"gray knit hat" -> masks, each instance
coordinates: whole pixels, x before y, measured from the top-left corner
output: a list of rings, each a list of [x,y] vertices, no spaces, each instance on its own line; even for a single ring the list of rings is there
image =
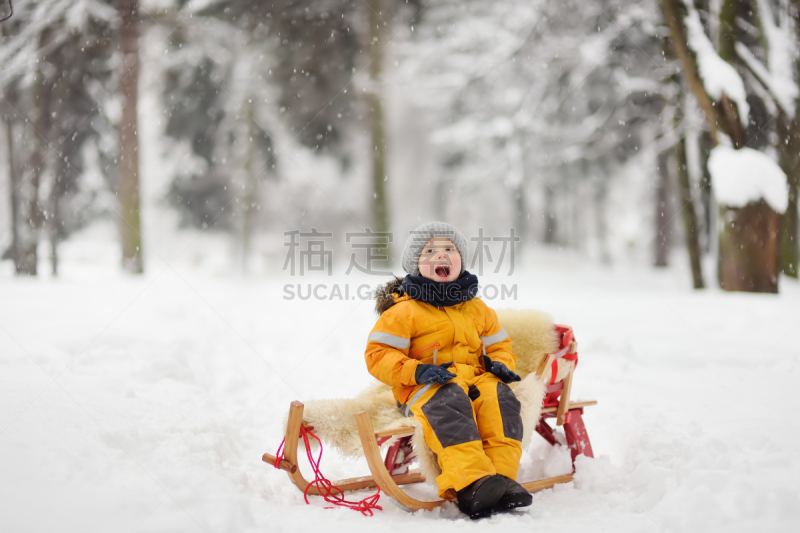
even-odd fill
[[[469,251],[468,242],[464,235],[453,226],[445,222],[439,221],[433,221],[421,225],[411,231],[408,239],[406,242],[402,258],[402,265],[405,271],[410,274],[416,276],[420,275],[418,266],[419,256],[425,243],[434,237],[439,236],[449,238],[455,245],[461,257],[461,274],[466,268],[469,256]]]

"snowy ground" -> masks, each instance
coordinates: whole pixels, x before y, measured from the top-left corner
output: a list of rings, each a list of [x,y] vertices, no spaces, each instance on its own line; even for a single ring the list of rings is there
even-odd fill
[[[383,511],[370,519],[347,509],[326,510],[316,497],[309,507],[284,474],[260,462],[261,453],[275,451],[281,439],[280,422],[291,400],[350,396],[371,382],[363,362],[364,341],[375,319],[370,301],[283,301],[283,283],[376,284],[376,278],[229,278],[154,260],[147,273],[141,280],[83,266],[78,257],[66,258],[62,279],[19,280],[0,274],[0,502],[0,531],[137,531],[308,531],[419,530],[440,533],[492,529],[508,531],[795,531],[800,523],[799,401],[796,392],[800,346],[800,286],[784,278],[779,296],[690,291],[686,272],[582,266],[578,260],[534,255],[531,265],[495,282],[518,283],[517,302],[488,301],[494,307],[541,308],[574,327],[580,344],[580,365],[573,397],[600,400],[584,415],[597,458],[579,458],[575,482],[536,494],[530,511],[470,523],[451,504],[437,511],[406,514],[382,496]],[[522,479],[562,474],[569,469],[568,454],[537,441],[525,452]],[[341,460],[332,449],[323,455],[323,470],[331,479],[368,473],[366,463]]]

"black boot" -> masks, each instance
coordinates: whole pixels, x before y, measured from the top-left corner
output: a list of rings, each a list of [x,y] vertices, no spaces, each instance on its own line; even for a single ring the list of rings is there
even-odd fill
[[[517,482],[505,476],[500,476],[506,482],[506,491],[495,506],[493,511],[501,511],[513,509],[520,507],[525,507],[532,504],[532,497],[530,493]]]
[[[507,490],[507,484],[505,480],[502,476],[495,474],[481,478],[462,489],[457,492],[457,500],[459,509],[464,513],[468,515],[471,519],[475,519],[490,515],[493,509]]]

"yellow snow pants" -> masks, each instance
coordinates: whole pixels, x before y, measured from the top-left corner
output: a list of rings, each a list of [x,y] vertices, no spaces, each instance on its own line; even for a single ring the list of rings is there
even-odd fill
[[[520,414],[520,403],[510,388],[491,373],[486,373],[466,380],[460,376],[443,385],[433,384],[421,385],[413,390],[403,410],[409,416],[413,416],[422,422],[426,443],[437,456],[442,473],[437,478],[440,498],[455,497],[454,492],[487,475],[502,474],[516,481],[521,456],[522,422]]]

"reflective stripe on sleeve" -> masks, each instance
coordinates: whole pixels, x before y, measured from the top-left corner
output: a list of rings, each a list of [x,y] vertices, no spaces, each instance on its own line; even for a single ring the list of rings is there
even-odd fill
[[[401,337],[385,332],[373,332],[368,336],[368,341],[374,341],[391,346],[395,348],[404,350],[408,348],[410,344],[410,339]]]
[[[485,346],[490,346],[496,343],[506,340],[508,338],[508,334],[502,326],[500,331],[492,335],[484,337],[482,336],[480,337]]]

